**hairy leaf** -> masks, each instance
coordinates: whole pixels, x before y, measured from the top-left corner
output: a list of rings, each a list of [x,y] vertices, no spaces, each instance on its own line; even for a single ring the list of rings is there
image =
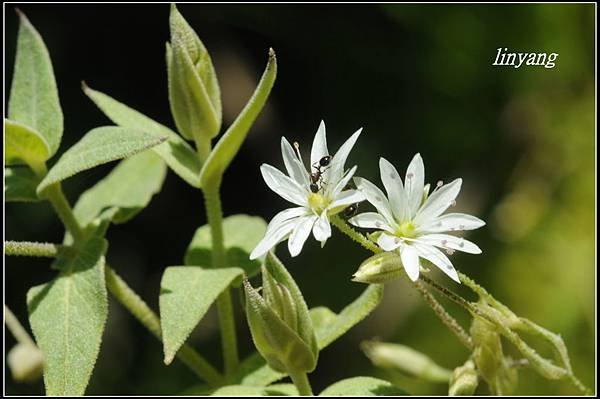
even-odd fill
[[[199,266],[172,266],[167,268],[163,274],[159,302],[162,333],[165,356],[164,360],[166,364],[170,364],[179,349],[192,331],[205,315],[211,305],[225,288],[229,286],[233,280],[243,274],[243,270],[238,268],[205,269]]]
[[[106,126],[93,129],[86,134],[81,140],[66,151],[48,173],[37,189],[39,194],[50,185],[61,181],[80,172],[108,162],[128,157],[161,143],[167,138],[158,135],[116,126]]]
[[[15,167],[5,167],[4,193],[6,202],[36,202],[41,200],[37,195],[36,188],[42,179],[27,167],[13,166]]]
[[[166,166],[160,157],[152,151],[145,151],[120,162],[106,177],[81,195],[74,209],[75,216],[82,226],[85,226],[97,217],[111,220],[115,223],[122,223],[128,220],[149,204],[153,195],[160,191],[166,174]]]
[[[50,157],[50,150],[48,144],[42,135],[29,127],[17,122],[6,119],[4,121],[5,142],[4,153],[6,165],[21,164],[27,164],[35,171],[43,170],[45,161]]]
[[[157,122],[137,111],[101,92],[92,89],[83,84],[83,91],[100,109],[111,121],[120,126],[133,129],[139,129],[145,131],[159,134],[167,137],[167,141],[152,148],[152,150],[162,157],[170,168],[178,175],[189,184],[197,188],[200,186],[199,177],[201,168],[201,164],[191,146],[176,133],[167,127]]]
[[[221,138],[202,167],[200,176],[201,186],[206,186],[207,182],[220,180],[225,171],[239,150],[257,116],[263,108],[269,95],[277,74],[277,64],[274,50],[270,49],[268,63],[259,83],[252,96],[244,108],[233,123]]]
[[[224,247],[226,252],[226,265],[229,267],[238,267],[244,270],[247,276],[251,277],[259,272],[261,264],[261,260],[250,260],[248,256],[264,236],[266,229],[266,223],[263,218],[240,214],[226,217],[223,222]],[[212,242],[212,237],[209,225],[204,225],[197,229],[191,242],[186,251],[184,262],[187,265],[206,265],[211,268],[212,262],[211,254]]]
[[[15,64],[13,78],[8,107],[8,118],[18,122],[41,134],[48,145],[49,157],[56,152],[60,144],[63,130],[63,116],[60,104],[51,60],[47,49],[40,35],[26,17],[18,10],[20,21]]]
[[[319,396],[393,396],[408,395],[405,391],[391,384],[390,382],[371,377],[360,376],[341,380],[331,385],[321,392]]]
[[[48,283],[31,288],[27,296],[30,323],[37,343],[45,356],[44,379],[47,395],[83,395],[96,361],[107,316],[107,295],[104,276],[106,241],[99,237],[94,236],[79,248],[78,253],[59,256],[53,266],[60,271],[58,276]]]

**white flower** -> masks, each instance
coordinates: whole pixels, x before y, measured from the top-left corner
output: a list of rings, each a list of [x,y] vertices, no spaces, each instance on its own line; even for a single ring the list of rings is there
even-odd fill
[[[451,231],[472,230],[482,226],[486,223],[471,215],[459,213],[450,213],[442,215],[447,209],[454,204],[461,187],[462,179],[457,179],[446,185],[439,181],[433,192],[429,195],[429,184],[424,187],[424,165],[420,155],[416,153],[407,170],[404,185],[395,167],[384,158],[380,158],[380,170],[381,178],[388,195],[387,199],[380,189],[366,179],[356,177],[354,180],[358,189],[364,193],[367,200],[376,207],[378,213],[373,212],[361,213],[348,221],[357,227],[378,229],[383,231],[376,243],[385,251],[398,251],[407,274],[412,281],[417,281],[419,274],[420,258],[428,260],[455,281],[460,283],[457,273],[448,257],[437,248],[445,249],[449,255],[456,250],[474,254],[481,253],[480,247],[465,239],[442,233]]]
[[[327,147],[325,125],[322,120],[315,136],[311,152],[311,161],[310,174],[305,167],[298,150],[294,150],[288,141],[282,136],[281,145],[282,155],[289,177],[271,165],[265,164],[261,165],[261,173],[268,187],[283,198],[297,206],[280,212],[269,222],[265,236],[250,255],[250,259],[255,259],[263,255],[280,242],[288,239],[288,248],[291,256],[298,256],[311,231],[316,239],[323,245],[332,234],[328,216],[337,214],[350,205],[365,200],[364,196],[360,191],[352,189],[344,190],[356,171],[356,165],[347,171],[343,170],[346,160],[362,130],[358,130],[341,146],[336,154],[331,157]],[[328,166],[318,166],[320,161],[327,156],[330,162]],[[319,179],[311,180],[311,174],[320,171],[321,175]]]

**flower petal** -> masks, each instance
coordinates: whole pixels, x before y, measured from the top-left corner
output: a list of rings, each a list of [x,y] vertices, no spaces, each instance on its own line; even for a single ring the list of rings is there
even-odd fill
[[[348,170],[340,181],[339,181],[331,192],[330,195],[331,198],[334,199],[342,192],[347,185],[350,180],[353,176],[357,169],[357,166],[355,166]]]
[[[331,235],[331,227],[329,221],[327,217],[327,212],[322,212],[321,216],[318,218],[313,227],[313,234],[316,240],[324,243]]]
[[[409,207],[408,206],[408,201],[402,181],[395,167],[388,161],[384,158],[380,158],[379,163],[381,179],[387,192],[391,208],[396,220],[400,223],[406,220],[411,216]]]
[[[396,249],[402,245],[402,242],[400,238],[384,233],[379,236],[377,243],[377,245],[385,251],[392,251]]]
[[[357,215],[349,219],[348,222],[358,227],[363,228],[370,228],[384,230],[393,233],[393,229],[389,226],[385,218],[378,213],[372,212],[366,212]]]
[[[414,219],[415,223],[419,225],[428,223],[432,219],[440,215],[450,206],[454,203],[457,196],[460,191],[462,180],[459,178],[433,192],[428,198],[423,206],[418,211]]]
[[[423,197],[424,187],[424,169],[423,160],[418,152],[413,158],[407,169],[405,180],[405,189],[410,213],[409,217],[413,217],[419,208]]]
[[[474,216],[461,213],[450,213],[431,220],[427,223],[417,228],[417,232],[421,234],[446,232],[451,231],[474,230],[486,225],[484,221]]]
[[[265,236],[254,249],[250,255],[250,259],[253,260],[262,256],[279,243],[287,238],[297,224],[299,218],[293,218],[291,219],[285,220],[267,230]]]
[[[313,215],[308,216],[300,217],[295,225],[293,230],[288,240],[288,248],[291,256],[294,257],[298,255],[301,251],[305,242],[310,234],[314,224],[317,219],[317,216]]]
[[[443,234],[429,234],[418,237],[417,242],[425,244],[433,245],[441,248],[455,250],[473,254],[478,254],[482,253],[481,249],[475,244],[461,237],[456,237],[451,235]]]
[[[309,181],[309,176],[307,171],[305,167],[299,159],[289,142],[282,136],[281,143],[281,149],[284,162],[287,171],[289,176],[295,180],[299,185],[308,189]]]
[[[400,249],[400,254],[403,266],[408,276],[413,282],[417,280],[419,276],[419,258],[418,253],[415,248],[409,245],[405,245]]]
[[[364,201],[366,199],[362,191],[356,190],[347,190],[338,195],[337,198],[326,208],[330,211],[334,213],[340,209],[335,208],[345,207],[352,204]]]
[[[423,244],[416,242],[411,244],[417,251],[420,257],[426,259],[455,281],[460,284],[460,280],[456,271],[448,257],[438,249],[430,245]]]
[[[326,130],[324,121],[321,121],[315,136],[313,142],[311,150],[311,169],[313,164],[318,163],[321,158],[329,155],[326,138]]]
[[[267,164],[263,164],[260,169],[264,180],[269,188],[286,200],[300,206],[308,206],[307,199],[305,190],[297,183],[292,179],[284,174],[280,171],[272,166]]]
[[[308,208],[301,207],[294,207],[296,208],[291,208],[283,210],[274,216],[269,223],[267,227],[267,232],[274,229],[278,227],[287,220],[301,216],[306,216],[309,212]]]
[[[362,131],[362,127],[354,133],[351,137],[347,139],[345,143],[341,146],[333,157],[331,162],[331,166],[328,168],[328,172],[327,181],[329,185],[336,185],[338,181],[342,178],[344,170],[345,163],[349,154],[356,142],[358,138]]]
[[[378,211],[387,221],[389,226],[393,226],[395,222],[388,200],[383,193],[379,188],[369,181],[363,178],[355,177],[354,181],[358,189],[364,194],[366,198],[371,204],[375,206]]]

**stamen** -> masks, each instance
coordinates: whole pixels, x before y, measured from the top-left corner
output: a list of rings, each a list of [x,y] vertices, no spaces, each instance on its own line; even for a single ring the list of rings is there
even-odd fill
[[[450,203],[451,206],[455,206],[456,205],[456,201],[454,200],[453,199]]]
[[[447,255],[453,255],[455,251],[453,249],[447,248],[446,251]]]
[[[412,179],[413,175],[414,176],[412,172],[408,172],[410,173],[407,173],[406,177],[408,178],[406,179]]]
[[[376,227],[380,228],[382,226],[381,223],[382,222],[376,221],[375,224]]]
[[[440,180],[436,183],[436,188],[440,188],[443,184],[443,182],[444,181]]]
[[[394,240],[395,244],[399,244],[400,243],[400,239],[397,237],[395,237]]]
[[[445,239],[441,241],[442,245],[445,246],[447,245],[447,239],[446,241]]]
[[[459,247],[462,247],[460,248],[464,247],[464,242],[461,238],[461,241],[459,243]]]
[[[301,158],[301,157],[299,149],[299,143],[296,141],[294,141],[293,143],[294,149],[295,147],[296,155],[297,155],[300,160]]]

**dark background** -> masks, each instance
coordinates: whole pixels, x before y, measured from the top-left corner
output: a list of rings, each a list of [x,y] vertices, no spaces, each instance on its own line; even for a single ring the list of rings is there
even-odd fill
[[[225,128],[244,105],[265,66],[269,46],[276,50],[279,72],[269,103],[226,175],[222,190],[224,214],[248,213],[269,219],[287,205],[263,183],[258,166],[264,162],[281,167],[280,136],[299,141],[307,154],[319,121],[325,119],[331,152],[359,127],[365,129],[347,164],[359,164],[358,174],[379,184],[378,159],[382,155],[403,172],[416,151],[423,155],[428,183],[462,177],[464,181],[456,210],[478,215],[489,224],[468,236],[484,250],[483,255],[454,254],[454,266],[479,281],[514,311],[562,335],[570,351],[574,371],[587,385],[594,386],[595,365],[594,158],[594,5],[213,5],[183,4],[178,7],[211,52],[223,94]],[[95,126],[111,124],[80,91],[80,80],[173,128],[168,104],[164,50],[168,37],[169,5],[18,5],[42,35],[52,57],[65,119],[65,131],[59,155]],[[388,285],[385,300],[373,314],[321,353],[318,369],[309,376],[317,392],[338,379],[368,374],[390,379],[414,394],[445,394],[448,386],[428,383],[374,369],[359,349],[360,341],[374,337],[411,346],[451,369],[463,363],[468,354],[404,281]],[[110,227],[108,260],[154,309],[158,309],[159,281],[165,266],[182,264],[185,249],[198,226],[206,223],[201,194],[170,172],[161,191],[144,211],[127,224]],[[111,302],[109,319],[99,357],[87,394],[174,394],[199,382],[178,360],[168,367],[162,363],[162,345],[115,302]],[[309,306],[325,305],[338,312],[365,288],[349,278],[368,253],[336,233],[323,250],[310,238],[300,256],[290,260],[284,244],[279,252],[304,293]],[[63,230],[48,204],[11,204],[6,204],[6,239],[61,242]],[[48,281],[54,274],[46,260],[11,258],[6,261],[5,302],[26,323],[25,293],[29,287]],[[498,47],[507,47],[511,52],[559,52],[555,68],[491,66]],[[210,312],[191,338],[191,343],[219,365],[220,359],[216,316]],[[523,371],[517,392],[524,394],[577,394],[566,382],[548,382],[530,371]],[[5,7],[5,99],[9,92],[18,23],[12,4]],[[112,164],[77,175],[62,184],[71,202],[113,168]],[[5,370],[7,394],[42,394],[44,384],[16,384]],[[238,305],[241,351],[244,356],[254,350]],[[438,280],[467,296],[468,292],[439,275]],[[462,323],[468,320],[462,310],[449,306]],[[7,333],[6,350],[15,343]]]

